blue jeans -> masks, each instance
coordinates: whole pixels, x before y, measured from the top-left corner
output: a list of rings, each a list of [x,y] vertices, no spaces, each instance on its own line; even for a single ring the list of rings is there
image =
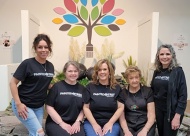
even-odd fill
[[[29,132],[29,136],[41,136],[38,134],[38,130],[42,129],[42,124],[44,111],[44,107],[43,106],[39,108],[31,108],[27,107],[28,113],[28,118],[25,120],[18,115],[18,113],[15,102],[12,98],[12,109],[15,115],[22,123],[27,129]]]
[[[92,126],[89,121],[85,120],[84,123],[84,128],[86,136],[97,136]],[[103,136],[119,136],[120,134],[120,127],[119,123],[114,123],[112,129],[112,133],[109,132]]]

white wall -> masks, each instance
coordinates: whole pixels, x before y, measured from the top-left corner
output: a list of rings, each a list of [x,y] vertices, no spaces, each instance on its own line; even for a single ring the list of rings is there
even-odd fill
[[[159,43],[172,43],[173,37],[172,35],[176,33],[182,33],[186,35],[186,39],[189,39],[190,33],[188,26],[190,21],[190,7],[189,9],[190,1],[188,0],[137,0],[116,0],[114,8],[118,7],[123,9],[126,11],[120,17],[125,19],[127,21],[125,25],[121,26],[121,30],[113,33],[111,36],[107,37],[101,37],[93,33],[92,43],[99,48],[106,38],[110,41],[113,41],[115,44],[116,52],[125,51],[124,57],[116,60],[116,73],[120,75],[120,71],[121,72],[125,70],[122,60],[126,60],[131,54],[135,60],[137,59],[138,35],[137,22],[146,16],[153,12],[159,12],[160,14]],[[56,70],[60,71],[65,63],[68,59],[68,53],[70,41],[70,37],[68,37],[66,32],[58,31],[60,25],[56,25],[51,21],[55,17],[60,17],[52,10],[57,6],[64,6],[63,0],[31,0],[21,0],[17,1],[9,0],[0,0],[0,31],[5,31],[10,30],[15,33],[16,40],[19,40],[21,36],[21,31],[20,10],[28,10],[41,20],[41,26],[40,31],[49,34],[54,44],[53,47],[53,55],[50,59],[53,63]],[[190,46],[188,46],[181,52],[177,51],[177,56],[180,62],[184,68],[189,85],[190,83],[189,71],[188,73],[189,66],[187,62],[187,59]],[[87,42],[86,34],[85,33],[80,36],[76,38],[80,45]],[[85,61],[92,61],[90,58]],[[90,64],[90,62],[87,63]]]

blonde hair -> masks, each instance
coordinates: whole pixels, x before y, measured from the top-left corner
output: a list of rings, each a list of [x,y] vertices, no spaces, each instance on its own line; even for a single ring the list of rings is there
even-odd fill
[[[94,68],[94,72],[92,76],[93,82],[93,83],[98,84],[99,84],[98,76],[98,72],[100,68],[100,67],[103,63],[107,64],[109,72],[109,84],[111,89],[114,89],[117,83],[117,82],[114,75],[115,73],[114,69],[111,63],[111,62],[106,59],[101,59],[103,60],[99,60],[95,65]]]
[[[127,81],[128,76],[132,73],[134,72],[138,72],[141,79],[142,76],[141,71],[137,66],[128,66],[124,74],[124,77]]]

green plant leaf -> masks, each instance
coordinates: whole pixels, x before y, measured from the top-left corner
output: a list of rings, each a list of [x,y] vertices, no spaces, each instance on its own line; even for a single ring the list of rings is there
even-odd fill
[[[68,33],[69,36],[76,37],[80,35],[84,32],[85,28],[86,27],[80,26],[76,26],[71,29],[70,30]]]
[[[83,19],[86,20],[88,19],[88,10],[86,9],[87,8],[82,5],[80,10],[80,14]]]
[[[98,19],[97,18],[99,14],[99,11],[98,6],[97,6],[93,8],[91,14],[91,16],[92,20]]]
[[[95,31],[98,35],[103,36],[108,36],[112,34],[110,30],[104,26],[98,26],[94,28]]]

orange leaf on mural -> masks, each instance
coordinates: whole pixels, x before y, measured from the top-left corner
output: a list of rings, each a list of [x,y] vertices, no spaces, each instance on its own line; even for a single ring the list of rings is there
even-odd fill
[[[60,18],[55,18],[51,21],[56,24],[60,24],[64,21]]]
[[[123,19],[118,19],[118,21],[117,19],[115,23],[119,25],[122,25],[126,23],[127,22]]]

